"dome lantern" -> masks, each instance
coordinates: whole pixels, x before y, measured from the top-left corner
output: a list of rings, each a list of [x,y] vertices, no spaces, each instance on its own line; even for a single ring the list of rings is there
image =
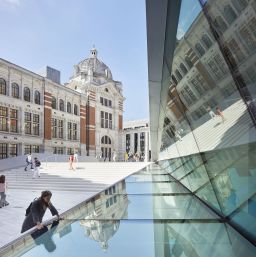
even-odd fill
[[[97,50],[93,44],[93,48],[90,50],[91,56],[91,58],[97,58]]]

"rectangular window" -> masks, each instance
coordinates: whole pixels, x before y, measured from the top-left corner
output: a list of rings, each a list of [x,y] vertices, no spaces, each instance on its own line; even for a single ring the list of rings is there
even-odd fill
[[[8,157],[8,150],[7,152],[8,148],[8,145],[5,143],[0,143],[0,159],[4,159]]]
[[[109,128],[112,129],[112,114],[109,114]]]
[[[128,153],[130,150],[130,134],[127,134],[126,137],[126,152]]]
[[[241,36],[245,42],[248,49],[250,53],[254,51],[256,47],[256,43],[252,34],[247,27],[244,27],[239,31]]]
[[[100,98],[100,103],[105,106],[110,107],[112,107],[112,101],[108,99],[101,97]]]
[[[145,149],[145,133],[143,132],[141,133],[140,134],[140,151],[144,153]]]
[[[58,138],[63,139],[63,120],[58,120]]]
[[[75,123],[73,123],[73,140],[77,140],[77,124]]]
[[[105,128],[108,128],[108,114],[109,113],[105,112]]]
[[[72,123],[70,122],[68,122],[68,140],[71,140],[72,138]]]
[[[40,149],[38,145],[33,145],[32,148],[32,152],[35,153],[39,153],[39,149]]]
[[[9,157],[13,157],[17,156],[17,144],[10,144],[9,147]]]
[[[8,131],[8,109],[9,108],[5,107],[0,106],[0,131]]]
[[[212,74],[214,75],[216,79],[220,79],[221,78],[221,74],[217,66],[213,60],[209,62],[208,61],[208,65],[211,71],[211,76]]]
[[[27,112],[25,112],[25,134],[27,134],[31,135],[32,133],[32,114]]]
[[[17,133],[18,131],[18,110],[14,109],[10,109],[10,132],[12,132]]]
[[[180,94],[181,92],[181,95],[185,101],[185,102],[187,105],[187,107],[191,105],[193,102],[190,98],[185,91],[186,90],[181,90]]]
[[[256,19],[254,16],[248,23],[248,25],[250,29],[250,30],[256,38]]]
[[[71,148],[67,148],[67,154],[69,155],[73,154],[73,149]]]
[[[185,88],[186,93],[189,95],[190,99],[194,102],[198,99],[197,98],[192,91],[187,85]]]
[[[40,120],[40,119],[39,115],[35,114],[33,114],[33,134],[35,135],[39,135]]]
[[[57,138],[57,119],[53,118],[52,119],[52,138]]]
[[[53,147],[53,154],[64,154],[64,148],[62,147]]]
[[[138,133],[134,133],[134,152],[136,153],[138,150]]]
[[[105,112],[101,111],[101,128],[104,128],[104,113]]]
[[[25,145],[24,150],[25,154],[34,153],[39,153],[39,149],[40,149],[39,145]]]
[[[56,153],[60,154],[64,154],[64,148],[62,147],[58,147],[58,150],[57,148],[58,152]]]
[[[222,78],[225,74],[226,76],[226,74],[228,70],[228,68],[223,58],[224,57],[222,57],[218,54],[216,55],[215,55],[213,59],[214,59],[215,62],[219,68],[222,74]]]
[[[32,151],[32,146],[30,145],[25,145],[24,148],[24,153],[27,154],[31,153]]]
[[[245,58],[244,54],[238,44],[235,40],[236,39],[231,39],[228,43],[229,48],[236,57],[238,62],[241,62]]]

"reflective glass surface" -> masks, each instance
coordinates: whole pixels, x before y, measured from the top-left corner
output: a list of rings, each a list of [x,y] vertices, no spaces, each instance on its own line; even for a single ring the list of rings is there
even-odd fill
[[[207,206],[191,192],[169,175],[165,169],[155,164],[147,167],[147,174],[141,171],[108,188],[93,198],[81,204],[64,214],[64,220],[52,224],[41,231],[36,231],[27,237],[22,247],[10,247],[8,256],[24,256],[28,257],[41,256],[77,256],[159,256],[163,257],[170,256],[203,257],[207,256],[240,257],[255,257],[255,247],[250,243],[221,217]],[[249,217],[247,223],[252,222],[253,218],[249,219],[255,211],[254,197],[243,208],[243,212],[233,214],[233,220],[243,219],[242,215]],[[161,170],[161,175],[149,174],[151,170]],[[255,232],[252,227],[251,232]]]

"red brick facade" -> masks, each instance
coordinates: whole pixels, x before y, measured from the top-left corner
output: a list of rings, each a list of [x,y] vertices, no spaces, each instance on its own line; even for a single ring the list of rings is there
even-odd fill
[[[82,105],[80,105],[80,141],[82,144],[86,144],[86,107]]]
[[[50,93],[46,92],[44,94],[44,139],[49,140],[53,139],[52,138],[51,131],[52,124],[51,126],[52,110],[51,103],[52,99],[52,95]]]
[[[118,129],[121,130],[123,129],[123,116],[121,115],[119,115],[119,120],[118,125],[119,123]]]

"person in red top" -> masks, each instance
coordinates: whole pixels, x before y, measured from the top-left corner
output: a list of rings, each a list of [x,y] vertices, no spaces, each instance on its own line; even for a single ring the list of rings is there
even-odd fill
[[[222,120],[223,124],[225,120],[226,120],[223,113],[220,108],[221,107],[216,107],[216,115],[220,116]]]
[[[72,153],[69,158],[70,169],[69,167],[70,170],[74,170],[73,164],[74,160],[74,156]]]

